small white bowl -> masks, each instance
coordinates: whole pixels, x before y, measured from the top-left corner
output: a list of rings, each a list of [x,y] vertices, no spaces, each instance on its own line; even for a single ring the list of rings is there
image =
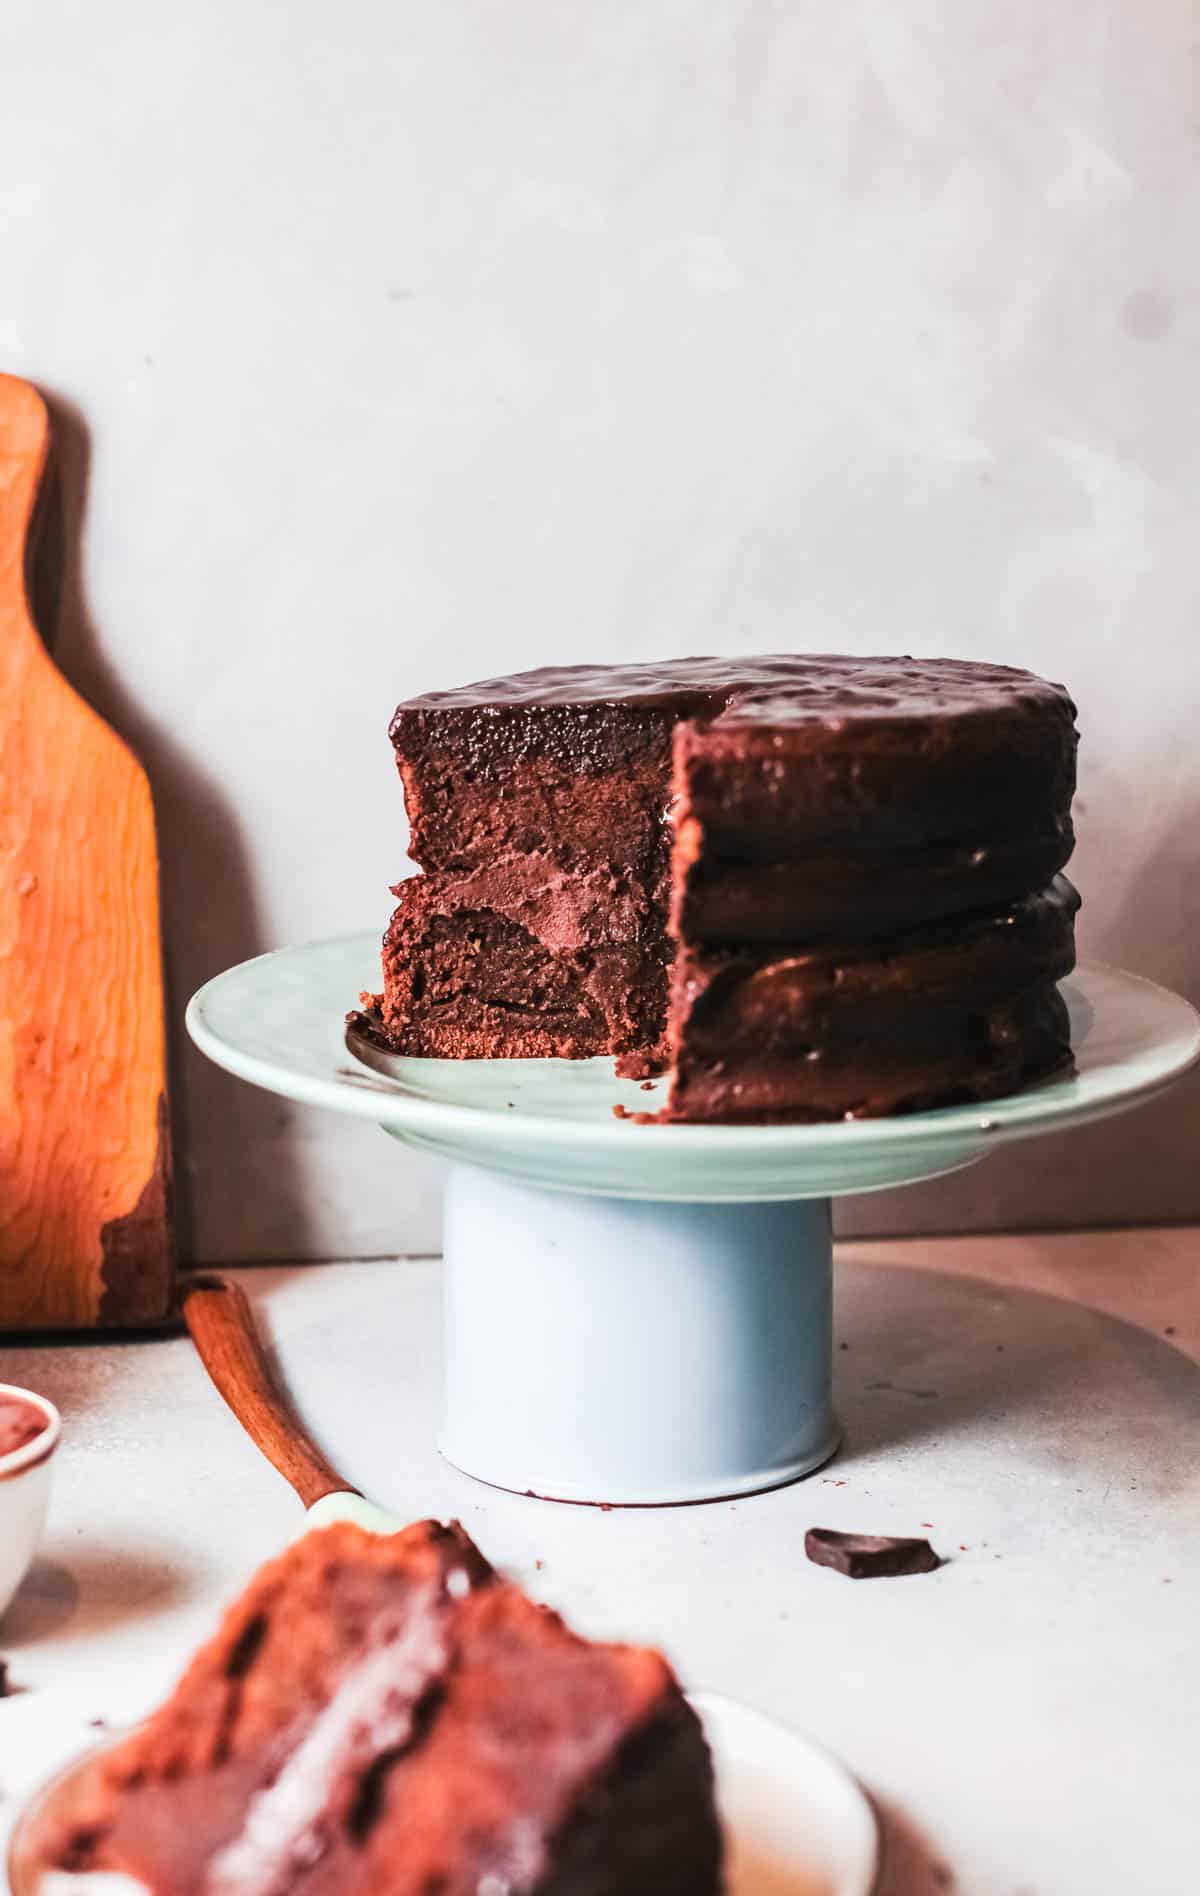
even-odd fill
[[[56,1407],[47,1399],[26,1388],[0,1383],[0,1398],[13,1397],[38,1411],[45,1419],[45,1426],[32,1440],[8,1454],[0,1456],[0,1617],[5,1612],[30,1566],[43,1532],[51,1486],[51,1462],[61,1434],[61,1417]]]

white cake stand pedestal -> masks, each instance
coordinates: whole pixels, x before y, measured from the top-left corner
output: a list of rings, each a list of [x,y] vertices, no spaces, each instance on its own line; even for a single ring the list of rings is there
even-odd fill
[[[740,1204],[680,1203],[547,1191],[463,1165],[452,1167],[446,1193],[445,1254],[446,1400],[440,1447],[454,1465],[495,1485],[564,1500],[636,1504],[696,1500],[755,1491],[807,1474],[829,1458],[840,1439],[831,1402],[832,1255],[829,1199]]]
[[[1009,1099],[891,1119],[816,1126],[673,1126],[636,1124],[612,1111],[655,1111],[662,1092],[615,1079],[611,1060],[456,1062],[396,1058],[343,1031],[345,1009],[374,976],[378,942],[369,934],[285,950],[247,962],[206,984],[188,1006],[188,1029],[205,1054],[241,1078],[295,1100],[375,1120],[393,1137],[451,1160],[446,1200],[446,1381],[440,1447],[465,1472],[501,1487],[552,1499],[625,1506],[689,1502],[753,1492],[807,1475],[834,1453],[839,1435],[831,1404],[832,1198],[928,1178],[980,1161],[999,1144],[1105,1117],[1159,1093],[1200,1057],[1200,1019],[1183,999],[1106,967],[1082,968],[1067,986],[1078,1071]]]

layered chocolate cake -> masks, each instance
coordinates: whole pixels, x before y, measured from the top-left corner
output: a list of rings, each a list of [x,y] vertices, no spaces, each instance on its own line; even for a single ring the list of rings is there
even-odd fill
[[[1069,1060],[1068,1015],[1055,985],[1072,968],[1076,894],[1059,873],[1071,853],[1076,741],[1073,704],[1062,688],[1015,669],[947,660],[783,656],[744,660],[696,659],[646,666],[545,669],[413,699],[398,707],[391,729],[411,826],[410,853],[424,873],[396,887],[398,905],[384,940],[384,992],[373,1000],[375,1028],[396,1052],[449,1058],[614,1055],[625,1075],[672,1070],[665,1118],[704,1120],[829,1118],[889,1113],[1005,1093]]]
[[[261,1571],[161,1709],[133,1737],[95,1761],[70,1810],[57,1812],[40,1848],[43,1863],[79,1876],[115,1874],[158,1896],[562,1896],[717,1896],[721,1848],[708,1752],[699,1725],[665,1661],[651,1650],[587,1643],[492,1572],[461,1529],[425,1522],[384,1538],[345,1525],[314,1532]]]

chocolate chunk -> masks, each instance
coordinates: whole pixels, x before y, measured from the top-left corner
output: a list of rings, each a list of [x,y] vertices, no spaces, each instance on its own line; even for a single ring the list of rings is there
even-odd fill
[[[0,1699],[7,1697],[10,1692],[7,1661],[0,1659]]]
[[[805,1535],[805,1553],[810,1560],[852,1578],[905,1576],[935,1571],[942,1563],[929,1542],[922,1538],[853,1534],[825,1528],[811,1528]]]

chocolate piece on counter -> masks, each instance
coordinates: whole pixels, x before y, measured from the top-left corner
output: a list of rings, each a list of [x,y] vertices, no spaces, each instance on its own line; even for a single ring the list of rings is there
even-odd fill
[[[805,1553],[810,1560],[853,1579],[875,1577],[897,1577],[932,1572],[942,1564],[929,1542],[922,1538],[854,1534],[826,1528],[811,1528],[805,1535]]]
[[[6,1660],[0,1659],[0,1700],[10,1695],[10,1690],[8,1670],[8,1664]]]

